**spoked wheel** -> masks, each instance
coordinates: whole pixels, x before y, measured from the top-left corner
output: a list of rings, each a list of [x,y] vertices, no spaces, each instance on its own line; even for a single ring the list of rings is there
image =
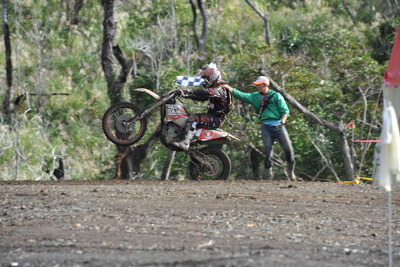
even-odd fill
[[[206,147],[196,152],[196,156],[191,156],[191,161],[189,167],[190,175],[193,180],[226,180],[231,172],[231,162],[227,154],[220,149],[215,147]],[[196,157],[201,157],[201,159],[196,159]]]
[[[139,141],[143,136],[146,130],[147,123],[145,119],[137,120],[134,119],[135,116],[141,113],[140,108],[133,104],[126,102],[118,103],[108,108],[103,117],[102,121],[102,125],[103,131],[106,137],[112,142],[118,145],[126,146],[131,145]]]

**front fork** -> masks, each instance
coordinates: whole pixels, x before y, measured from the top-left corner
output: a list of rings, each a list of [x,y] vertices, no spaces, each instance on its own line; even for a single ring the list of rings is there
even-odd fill
[[[150,106],[144,110],[139,114],[127,120],[128,123],[140,120],[147,116],[149,114],[154,110],[163,105],[171,99],[175,97],[174,93],[170,95],[168,95]]]

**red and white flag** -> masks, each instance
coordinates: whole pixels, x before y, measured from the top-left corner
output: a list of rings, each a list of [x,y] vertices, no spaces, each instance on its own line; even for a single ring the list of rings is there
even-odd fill
[[[387,71],[385,73],[384,77],[385,83],[387,88],[395,87],[400,85],[400,25],[399,25],[395,41],[390,58]]]

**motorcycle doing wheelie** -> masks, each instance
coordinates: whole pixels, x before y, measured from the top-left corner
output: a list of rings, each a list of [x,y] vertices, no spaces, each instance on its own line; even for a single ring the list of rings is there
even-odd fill
[[[145,88],[137,88],[136,91],[147,93],[157,101],[142,111],[138,106],[128,102],[123,102],[115,104],[109,107],[105,113],[102,120],[102,127],[105,135],[109,140],[115,144],[125,146],[131,145],[137,143],[143,136],[146,131],[147,123],[146,118],[151,112],[160,107],[161,109],[161,125],[160,140],[166,147],[174,151],[184,151],[171,143],[181,141],[184,137],[186,133],[186,121],[188,118],[188,113],[179,97],[178,92],[168,93],[161,97],[155,93]],[[227,154],[218,147],[212,145],[221,144],[225,144],[236,138],[221,129],[213,129],[197,128],[195,134],[194,138],[191,142],[189,149],[186,153],[190,156],[189,171],[191,178],[195,180],[208,180],[227,179],[231,171],[231,162]]]

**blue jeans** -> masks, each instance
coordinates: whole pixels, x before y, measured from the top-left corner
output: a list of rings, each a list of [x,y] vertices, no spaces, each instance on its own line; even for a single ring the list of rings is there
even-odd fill
[[[273,146],[275,139],[279,142],[285,154],[286,159],[288,163],[294,164],[295,162],[294,151],[287,131],[284,125],[279,130],[277,127],[264,124],[262,126],[262,131],[263,151],[265,158],[264,163],[266,169],[270,169],[272,165],[271,159],[273,154]]]

